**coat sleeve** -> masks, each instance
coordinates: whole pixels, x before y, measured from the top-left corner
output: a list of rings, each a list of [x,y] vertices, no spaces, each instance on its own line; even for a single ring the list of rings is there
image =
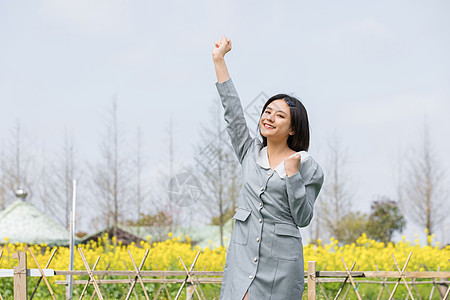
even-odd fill
[[[250,146],[252,141],[244,115],[242,106],[237,92],[230,77],[227,81],[220,83],[216,82],[216,86],[219,93],[224,111],[224,118],[227,124],[227,131],[231,139],[231,142],[237,157],[241,164]]]
[[[299,171],[290,177],[286,177],[286,182],[288,199],[290,211],[296,225],[300,227],[306,227],[310,223],[313,216],[314,204],[322,186],[324,179],[324,173],[320,166],[316,163],[312,157],[308,157],[302,164]]]

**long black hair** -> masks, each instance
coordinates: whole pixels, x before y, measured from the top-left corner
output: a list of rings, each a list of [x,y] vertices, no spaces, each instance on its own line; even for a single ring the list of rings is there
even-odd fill
[[[285,94],[278,94],[268,99],[263,108],[261,114],[262,115],[270,103],[276,100],[282,99],[287,103],[290,108],[291,122],[291,126],[295,134],[289,136],[287,140],[288,147],[293,150],[297,152],[302,151],[307,151],[309,147],[310,140],[309,123],[308,117],[306,109],[302,103],[296,98],[292,96]],[[263,140],[264,146],[267,146],[267,138],[261,135]]]

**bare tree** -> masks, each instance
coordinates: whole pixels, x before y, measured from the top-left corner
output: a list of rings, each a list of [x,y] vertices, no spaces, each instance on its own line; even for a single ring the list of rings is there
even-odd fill
[[[60,159],[60,172],[57,172],[59,185],[64,194],[64,198],[62,202],[63,209],[64,215],[64,221],[63,223],[66,228],[70,229],[71,213],[71,209],[73,190],[73,180],[80,180],[81,174],[81,168],[76,155],[76,149],[73,134],[69,134],[66,130],[64,137],[64,143],[63,148],[61,152]],[[80,195],[80,191],[77,191],[77,194]]]
[[[222,115],[222,109],[219,101],[215,101],[215,105],[212,109],[212,116],[211,123],[203,126],[203,139],[198,148],[200,154],[197,160],[197,167],[200,171],[196,173],[201,176],[203,196],[202,203],[209,212],[210,216],[217,220],[219,225],[221,246],[223,246],[223,232],[224,224],[233,212],[236,207],[236,201],[240,187],[240,171],[239,164],[234,154],[227,134],[225,130],[225,126]]]
[[[319,239],[321,238],[321,230],[323,225],[322,216],[322,212],[321,210],[322,204],[316,202],[315,207],[316,207],[314,211],[314,216],[311,222],[308,226],[308,231],[310,238],[310,242],[314,244],[317,244]],[[320,195],[318,200],[318,201],[322,201]]]
[[[319,195],[319,197],[315,203],[314,214],[313,218],[310,223],[307,227],[309,238],[309,242],[313,244],[318,244],[320,238],[321,239],[323,234],[322,229],[325,233],[326,231],[322,218],[322,210],[323,204],[319,203],[323,200],[322,197],[323,190]],[[321,149],[326,149],[326,147],[322,147],[318,144],[317,147],[318,151],[313,155],[317,158],[316,159],[320,160],[320,153]],[[322,165],[322,161],[318,164]],[[325,164],[323,166],[325,169]],[[327,177],[325,183],[328,179]]]
[[[143,145],[142,136],[142,132],[141,128],[138,128],[136,134],[136,142],[134,152],[134,157],[132,162],[133,168],[135,187],[135,193],[134,197],[135,211],[136,215],[135,216],[136,220],[140,219],[143,213],[144,203],[147,197],[148,191],[143,185],[142,173],[146,163],[145,157],[143,157],[142,150]]]
[[[40,158],[39,175],[35,184],[37,185],[36,190],[37,198],[39,199],[41,208],[46,214],[54,216],[59,220],[59,216],[57,212],[57,204],[61,200],[57,198],[55,202],[52,196],[56,196],[53,190],[52,184],[51,182],[52,178],[51,174],[53,174],[52,169],[53,160],[46,155],[48,155],[45,143],[45,141],[42,141],[42,145],[40,151]]]
[[[125,140],[123,127],[119,124],[117,106],[117,96],[114,96],[111,106],[106,117],[104,126],[105,130],[101,138],[99,147],[101,156],[96,165],[92,168],[94,187],[93,192],[99,202],[101,209],[101,218],[107,227],[113,227],[114,236],[124,212],[124,204],[131,198],[127,191],[130,181],[130,165],[124,150]]]
[[[339,240],[343,237],[342,218],[349,213],[354,193],[355,192],[352,186],[350,177],[347,172],[347,166],[348,160],[347,155],[347,151],[342,144],[342,141],[338,135],[334,134],[332,138],[328,140],[328,158],[324,169],[326,173],[326,179],[323,191],[319,197],[320,222],[322,223],[329,234]]]
[[[136,187],[135,193],[136,215],[138,219],[142,211],[142,205],[144,200],[144,196],[142,193],[142,183],[141,179],[143,164],[144,166],[144,161],[142,157],[142,131],[138,127],[136,137],[136,143],[135,156],[133,160],[133,164],[135,173],[135,189]]]
[[[160,217],[158,223],[160,228],[154,230],[159,231],[158,235],[161,237],[167,234],[168,231],[174,231],[182,222],[182,208],[176,205],[177,200],[173,198],[173,193],[168,192],[174,190],[172,177],[173,179],[177,172],[181,172],[183,166],[176,165],[176,159],[175,144],[176,132],[173,123],[173,117],[171,114],[168,125],[166,128],[166,137],[163,142],[163,146],[166,150],[165,154],[162,160],[164,167],[159,170],[158,179],[158,184],[155,189],[156,193],[153,197],[156,201],[153,202],[153,213],[155,216],[162,215],[166,215],[167,217],[164,223]]]
[[[41,189],[43,193],[42,197],[47,197],[52,205],[51,206],[50,210],[53,216],[64,226],[68,229],[70,228],[71,212],[72,206],[73,180],[75,179],[79,180],[81,178],[82,170],[81,163],[78,158],[73,134],[65,129],[63,139],[63,144],[59,151],[53,155],[46,164],[48,167],[43,167],[43,173],[41,178],[45,178],[41,185]],[[80,194],[83,191],[77,190],[78,198],[81,199]]]
[[[33,192],[33,182],[35,164],[32,156],[34,149],[32,145],[32,140],[27,135],[23,133],[23,128],[19,120],[17,120],[10,132],[11,139],[5,143],[5,147],[2,151],[1,165],[1,172],[2,182],[0,190],[1,195],[0,199],[2,199],[0,203],[3,206],[7,205],[8,199],[14,199],[14,191],[19,188],[25,189],[28,194],[28,199],[31,199]]]
[[[164,175],[162,178],[164,180],[164,184],[160,186],[165,188],[168,181],[170,185],[174,184],[171,179],[175,176],[174,164],[175,160],[174,139],[173,114],[170,117],[169,125],[167,129],[168,145],[168,167],[166,175],[167,179],[164,179]],[[161,191],[161,195],[167,195],[168,197],[167,209],[166,210],[171,219],[170,225],[170,229],[172,232],[179,221],[177,215],[180,209],[175,206],[172,193],[167,193],[167,189],[163,191]],[[169,186],[168,189],[173,190],[172,186]]]
[[[12,191],[9,190],[7,182],[8,182],[8,173],[7,162],[6,157],[4,153],[4,149],[1,149],[0,156],[0,210],[3,210],[6,206],[8,202],[8,201],[12,196]]]
[[[404,190],[401,204],[403,211],[422,227],[426,229],[428,235],[434,234],[438,227],[447,215],[448,211],[448,206],[446,203],[447,192],[445,189],[445,173],[436,156],[430,140],[428,125],[424,123],[422,138],[418,147],[411,147],[411,153],[406,163],[406,175],[402,185]]]

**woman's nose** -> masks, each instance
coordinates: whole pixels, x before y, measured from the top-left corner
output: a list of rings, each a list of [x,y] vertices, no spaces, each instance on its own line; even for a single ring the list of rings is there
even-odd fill
[[[273,122],[274,118],[274,115],[273,114],[269,114],[267,118],[269,120]]]

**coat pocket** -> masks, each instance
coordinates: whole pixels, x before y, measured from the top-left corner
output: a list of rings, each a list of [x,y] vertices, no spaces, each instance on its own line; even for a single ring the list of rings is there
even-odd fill
[[[276,258],[290,260],[296,260],[300,259],[303,253],[301,238],[300,232],[296,226],[292,224],[280,223],[275,223],[274,228],[274,237],[272,247],[271,255]]]
[[[233,242],[238,244],[245,245],[246,245],[248,240],[249,226],[249,222],[248,218],[251,213],[251,210],[244,208],[238,208],[236,213],[233,217],[234,220],[235,218],[235,223],[233,231]]]

